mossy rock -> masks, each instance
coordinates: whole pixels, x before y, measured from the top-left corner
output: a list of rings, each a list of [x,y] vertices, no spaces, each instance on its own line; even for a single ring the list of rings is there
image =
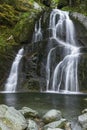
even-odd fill
[[[39,17],[40,13],[39,11],[31,10],[30,11],[30,12],[25,13],[21,16],[21,20],[17,23],[14,29],[13,34],[16,42],[25,43],[27,43],[31,41],[33,32],[36,19]]]
[[[15,9],[16,10],[20,12],[24,12],[29,11],[29,10],[34,8],[34,3],[36,2],[42,7],[43,7],[43,3],[42,5],[40,1],[30,0],[3,0],[5,1],[1,0],[0,3],[1,4],[5,4],[3,3],[10,5],[14,7]]]
[[[12,3],[11,3],[14,7],[15,9],[22,12],[23,11],[24,12],[29,11],[30,8],[33,8],[33,3],[32,5],[31,1],[27,0],[12,0]],[[14,1],[14,2],[13,3],[13,1]]]
[[[58,2],[58,8],[60,8],[60,9],[67,5],[68,2],[64,0],[62,0]]]
[[[3,4],[1,5],[0,6],[0,23],[3,25],[8,25],[9,26],[10,25],[11,26],[15,24],[18,20],[18,16],[17,18],[18,12],[14,9],[15,8],[7,4]]]
[[[12,6],[17,10],[22,11],[28,11],[30,7],[31,8],[32,7],[32,3],[31,0],[30,1],[28,0],[3,0],[5,1],[1,0],[0,3],[0,4],[4,4],[5,3]]]
[[[30,78],[24,86],[24,88],[26,88],[31,92],[40,92],[40,86],[39,79]]]

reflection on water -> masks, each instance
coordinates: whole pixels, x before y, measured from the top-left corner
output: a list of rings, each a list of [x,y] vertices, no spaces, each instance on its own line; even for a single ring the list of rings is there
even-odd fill
[[[8,94],[4,94],[4,103],[9,106],[13,106],[16,107],[17,102],[17,98],[16,94],[10,94],[12,93]]]

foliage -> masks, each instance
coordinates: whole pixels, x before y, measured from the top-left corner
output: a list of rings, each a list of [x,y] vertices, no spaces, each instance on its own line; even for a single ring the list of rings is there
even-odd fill
[[[87,0],[59,0],[58,7],[58,8],[62,8],[62,10],[70,11],[82,13],[82,14],[87,15]]]
[[[18,12],[11,6],[7,4],[4,4],[0,5],[0,24],[13,25],[18,19],[17,14],[18,16]]]
[[[51,0],[51,3],[52,7],[57,7],[57,6],[59,2],[59,0]]]
[[[15,24],[17,28],[16,30],[18,31],[15,33],[19,33],[18,29],[19,30],[22,30],[22,28],[24,25],[24,23],[29,16],[31,16],[30,18],[31,22],[33,18],[33,14],[37,14],[38,12],[38,10],[34,10],[34,4],[32,4],[36,1],[32,0],[0,0],[0,26],[1,24],[0,29],[0,45],[6,45],[8,37],[9,38],[12,34],[13,36]],[[14,41],[13,41],[14,43],[16,42]],[[8,29],[8,33],[7,31]],[[12,43],[12,40],[11,41]]]

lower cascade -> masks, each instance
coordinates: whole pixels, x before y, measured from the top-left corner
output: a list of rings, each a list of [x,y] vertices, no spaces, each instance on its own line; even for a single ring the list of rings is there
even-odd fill
[[[9,76],[5,85],[5,91],[6,91],[10,92],[8,91],[15,92],[16,90],[17,85],[18,81],[17,83],[18,79],[18,70],[20,61],[23,55],[24,50],[22,47],[18,52],[13,62]]]
[[[50,43],[52,39],[55,39],[57,43],[55,47],[51,47],[49,50],[49,52],[47,58],[46,73],[47,81],[47,85],[46,90],[47,92],[52,91],[57,92],[61,91],[68,92],[78,92],[79,90],[78,77],[77,73],[78,69],[79,51],[79,47],[77,47],[77,42],[75,36],[75,30],[74,25],[72,21],[69,17],[69,13],[64,11],[61,11],[57,9],[55,9],[51,12],[50,16],[49,29],[52,30],[52,37],[50,39]],[[57,48],[58,47],[64,48],[63,49],[63,54],[61,54],[62,60],[59,61],[55,66],[53,65],[54,63],[52,62],[54,58],[55,52]]]

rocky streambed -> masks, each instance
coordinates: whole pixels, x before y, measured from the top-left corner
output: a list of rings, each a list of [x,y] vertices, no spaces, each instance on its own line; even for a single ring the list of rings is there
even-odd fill
[[[35,110],[32,109],[28,107],[23,107],[19,110],[15,109],[14,107],[10,107],[6,105],[0,105],[0,130],[77,130],[75,129],[80,130],[87,130],[87,109],[85,109],[83,110],[81,115],[76,118],[78,118],[77,123],[77,125],[76,126],[72,126],[72,122],[68,120],[64,117],[63,116],[61,111],[56,109],[52,109],[47,112],[43,115],[41,117],[40,113]]]

